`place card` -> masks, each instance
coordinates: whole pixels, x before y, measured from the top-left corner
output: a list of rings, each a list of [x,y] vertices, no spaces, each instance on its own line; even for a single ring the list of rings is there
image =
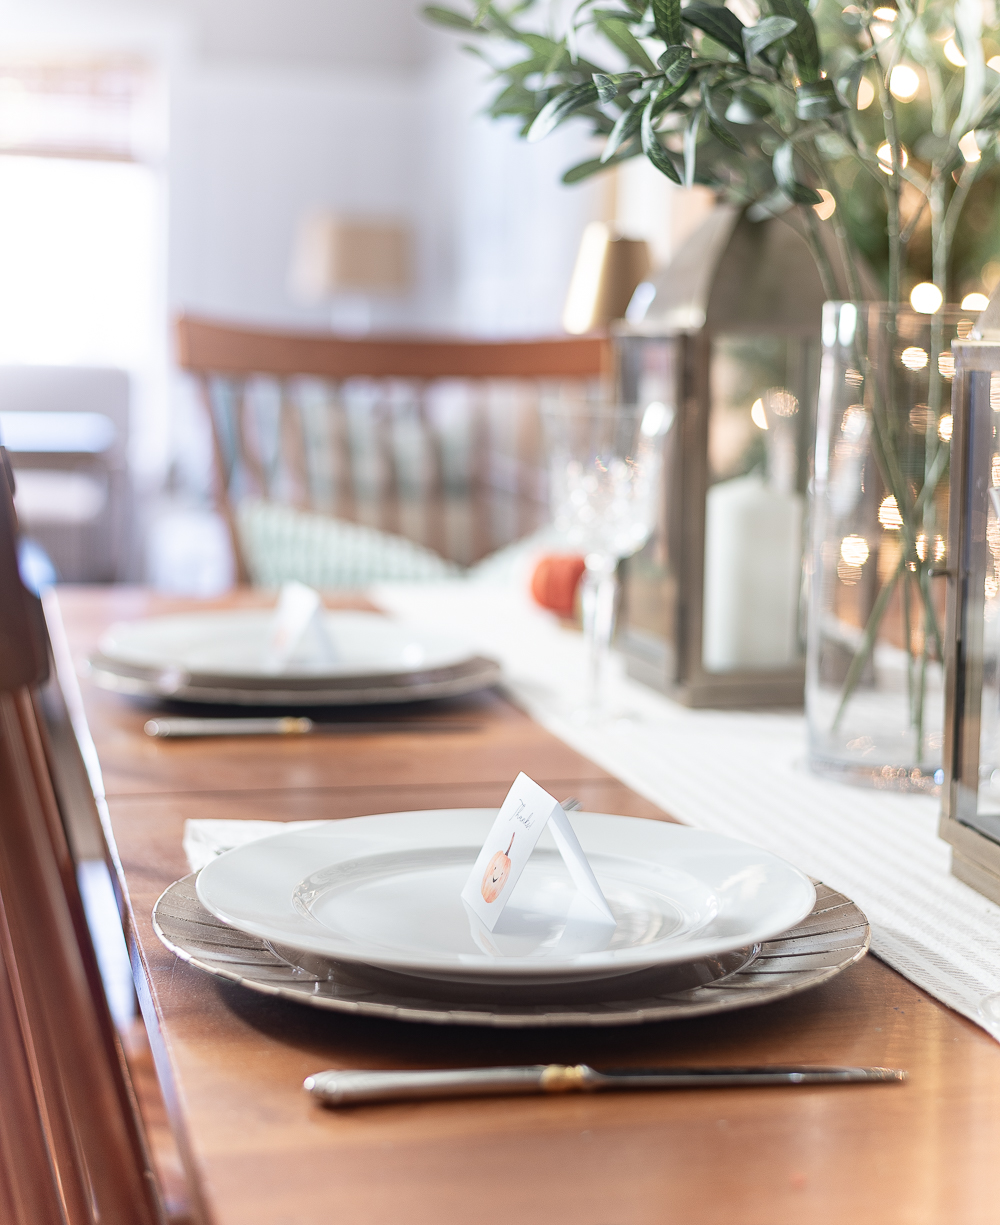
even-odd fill
[[[267,671],[277,673],[285,671],[294,659],[313,665],[333,663],[335,652],[324,623],[322,599],[319,592],[298,581],[292,581],[282,584],[264,657],[264,666]]]
[[[461,894],[463,899],[492,933],[543,830],[548,826],[574,883],[582,896],[590,903],[592,921],[616,925],[615,919],[565,812],[556,799],[523,773],[519,773],[502,805]]]

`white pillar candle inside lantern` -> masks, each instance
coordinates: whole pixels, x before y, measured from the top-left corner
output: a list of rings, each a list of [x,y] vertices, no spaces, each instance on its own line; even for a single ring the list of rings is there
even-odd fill
[[[707,671],[791,665],[798,656],[798,608],[801,573],[802,500],[799,495],[781,492],[768,486],[760,475],[752,474],[715,485],[709,490],[706,511],[706,559],[703,658]]]
[[[767,469],[719,482],[708,489],[706,503],[704,619],[703,628],[703,665],[709,672],[792,665],[799,654],[798,612],[801,578],[803,499],[794,489],[797,469],[795,417],[798,400],[784,389],[774,387],[753,403],[750,416],[757,427],[766,431]]]

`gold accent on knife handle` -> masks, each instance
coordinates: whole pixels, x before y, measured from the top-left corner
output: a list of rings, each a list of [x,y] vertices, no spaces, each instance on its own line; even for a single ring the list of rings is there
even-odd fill
[[[541,1088],[547,1092],[565,1092],[582,1090],[591,1087],[589,1077],[590,1069],[583,1065],[570,1066],[566,1065],[548,1065],[541,1073],[540,1082]]]

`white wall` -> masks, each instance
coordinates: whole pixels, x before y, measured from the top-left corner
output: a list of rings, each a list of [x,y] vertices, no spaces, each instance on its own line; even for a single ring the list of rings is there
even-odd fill
[[[586,125],[570,123],[543,142],[529,145],[518,137],[516,120],[492,121],[481,112],[495,87],[484,78],[483,64],[460,51],[451,38],[440,50],[426,86],[425,117],[428,162],[422,196],[427,265],[423,271],[423,290],[430,312],[443,328],[496,335],[561,332],[560,316],[583,226],[600,214],[603,192],[594,181],[568,188],[559,181],[564,170],[593,154]]]
[[[419,81],[411,76],[375,78],[351,68],[322,74],[309,70],[195,65],[177,74],[172,94],[170,173],[170,300],[172,307],[230,319],[295,326],[326,326],[329,311],[297,302],[287,285],[295,228],[305,212],[321,206],[349,213],[414,216],[421,157],[409,129],[419,94]],[[375,325],[391,328],[405,318],[407,304],[388,304],[376,312]]]
[[[480,113],[488,94],[482,65],[461,53],[453,39],[440,36],[432,63],[406,72],[295,69],[196,62],[175,75],[172,110],[170,299],[174,307],[230,318],[295,326],[327,324],[329,310],[297,302],[286,284],[291,247],[299,218],[313,209],[403,217],[412,224],[416,243],[417,284],[407,300],[373,304],[374,328],[532,334],[556,329],[580,233],[597,209],[601,191],[592,184],[567,189],[558,181],[563,169],[588,155],[587,139],[575,124],[539,145],[525,145],[510,120],[495,124]]]

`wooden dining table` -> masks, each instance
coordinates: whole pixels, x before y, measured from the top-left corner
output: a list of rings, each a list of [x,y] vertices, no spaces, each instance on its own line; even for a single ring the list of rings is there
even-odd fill
[[[557,796],[574,795],[589,809],[657,820],[672,818],[543,729],[497,690],[406,711],[426,724],[460,718],[468,729],[175,741],[154,741],[142,731],[151,707],[98,688],[86,674],[86,658],[111,622],[189,609],[260,604],[262,595],[242,592],[210,603],[167,598],[137,588],[64,588],[47,603],[61,681],[86,750],[96,749],[109,813],[108,854],[119,876],[136,987],[197,1219],[208,1225],[378,1225],[473,1222],[477,1225],[802,1225],[975,1225],[1000,1219],[995,1161],[1000,1150],[1000,1044],[870,955],[826,984],[782,1002],[691,1020],[608,1029],[518,1030],[428,1025],[342,1015],[263,996],[214,978],[178,960],[155,936],[150,913],[161,891],[188,872],[181,840],[187,819],[318,820],[386,812],[499,804],[520,770]],[[536,1063],[590,1064],[595,1067],[790,1064],[883,1065],[907,1070],[905,1084],[714,1089],[426,1101],[327,1110],[302,1090],[307,1075],[328,1068],[437,1068]]]

